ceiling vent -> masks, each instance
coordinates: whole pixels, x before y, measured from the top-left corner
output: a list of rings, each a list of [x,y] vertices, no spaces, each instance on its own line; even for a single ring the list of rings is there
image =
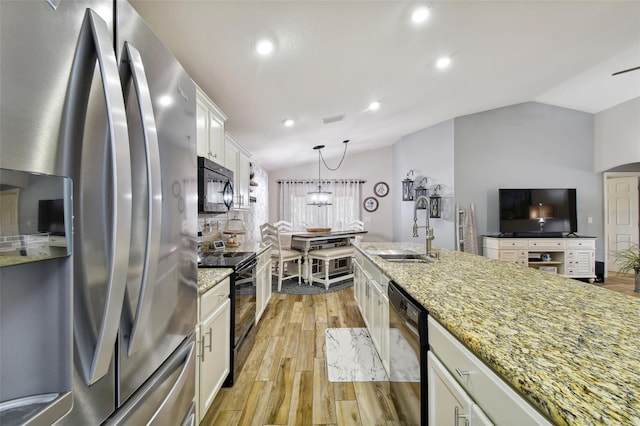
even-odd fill
[[[336,122],[341,121],[344,119],[345,115],[343,114],[341,115],[334,116],[332,117],[328,117],[323,119],[323,124],[328,124]]]

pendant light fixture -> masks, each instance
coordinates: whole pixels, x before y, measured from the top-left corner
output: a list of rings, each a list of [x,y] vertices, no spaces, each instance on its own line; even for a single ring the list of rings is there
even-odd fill
[[[312,148],[318,151],[318,186],[316,191],[307,192],[308,198],[307,204],[320,207],[324,206],[331,205],[332,192],[322,190],[321,169],[321,162],[323,162],[326,168],[332,171],[338,170],[344,160],[349,140],[342,141],[346,145],[341,160],[336,168],[330,168],[324,159],[321,151],[326,145],[317,145]]]
[[[308,205],[312,205],[320,207],[322,206],[331,205],[331,200],[332,192],[322,191],[321,170],[321,151],[326,145],[318,145],[313,147],[313,149],[318,151],[318,186],[316,191],[308,192]]]

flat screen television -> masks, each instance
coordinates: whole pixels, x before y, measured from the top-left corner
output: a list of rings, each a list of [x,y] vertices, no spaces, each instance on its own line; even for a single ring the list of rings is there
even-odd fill
[[[560,188],[532,189],[501,189],[499,191],[500,233],[516,236],[560,236],[577,232],[576,189]]]
[[[51,200],[39,200],[38,209],[38,232],[47,233],[54,235],[65,236],[64,209],[64,199],[53,199]]]

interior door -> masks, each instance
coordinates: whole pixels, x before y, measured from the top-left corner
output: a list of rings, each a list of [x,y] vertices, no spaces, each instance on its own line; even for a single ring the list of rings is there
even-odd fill
[[[627,248],[630,243],[638,243],[640,238],[639,221],[639,176],[630,176],[626,177],[609,177],[606,182],[607,188],[607,251],[608,255],[607,264],[607,270],[617,272],[618,268],[615,262],[615,251]]]

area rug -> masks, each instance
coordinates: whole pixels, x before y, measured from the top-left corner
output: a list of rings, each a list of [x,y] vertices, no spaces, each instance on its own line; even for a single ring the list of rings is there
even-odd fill
[[[340,282],[331,285],[327,291],[323,285],[318,283],[312,283],[312,285],[306,284],[302,281],[301,285],[298,286],[297,278],[290,279],[283,281],[281,291],[277,291],[277,284],[278,282],[277,277],[273,277],[272,282],[272,291],[277,293],[290,294],[310,295],[328,293],[346,289],[353,286],[353,279]]]
[[[387,381],[387,375],[369,334],[366,328],[329,328],[325,330],[326,342],[326,354],[328,378],[329,382]]]
[[[329,328],[325,330],[326,346],[326,353],[328,378],[330,382],[382,381],[403,382],[420,382],[420,370],[419,361],[413,349],[398,329],[392,327],[389,331],[389,343],[391,348],[390,377],[387,375],[377,351],[366,328]]]

